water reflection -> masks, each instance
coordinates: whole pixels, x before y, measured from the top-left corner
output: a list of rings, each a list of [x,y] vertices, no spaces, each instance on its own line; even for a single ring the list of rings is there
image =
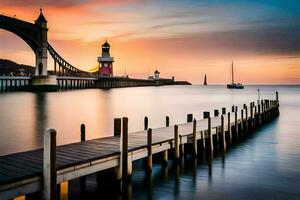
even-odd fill
[[[47,93],[36,93],[34,94],[35,98],[35,118],[34,123],[35,127],[34,136],[35,134],[34,140],[35,138],[35,144],[37,144],[37,146],[41,146],[38,144],[41,142],[43,135],[44,131],[47,127],[46,128],[47,118],[47,112],[46,108],[47,102],[47,96],[46,98]]]
[[[129,117],[129,130],[132,131],[143,129],[143,117],[148,115],[150,128],[160,127],[165,125],[165,116],[170,116],[170,125],[185,122],[187,113],[193,113],[195,118],[202,119],[202,111],[211,111],[216,108],[220,108],[226,106],[228,111],[232,103],[241,106],[244,102],[256,101],[256,87],[248,87],[242,91],[237,91],[225,90],[223,86],[211,86],[207,87],[197,86],[167,86],[164,87],[128,88],[105,90],[93,89],[69,91],[54,93],[10,93],[0,94],[0,128],[0,155],[15,152],[33,149],[40,148],[42,143],[42,135],[44,128],[55,128],[57,131],[57,144],[64,144],[79,141],[80,137],[79,131],[81,122],[86,124],[87,139],[102,137],[112,135],[113,125],[113,118],[125,116]],[[274,91],[281,88],[269,87],[261,88],[262,98],[274,98]],[[296,98],[300,98],[294,93],[300,88],[292,88],[292,95]],[[14,143],[17,141],[23,145],[6,145],[5,143]],[[283,99],[286,87],[279,93]],[[288,102],[294,103],[292,99],[287,95]],[[282,101],[283,106],[286,101]]]

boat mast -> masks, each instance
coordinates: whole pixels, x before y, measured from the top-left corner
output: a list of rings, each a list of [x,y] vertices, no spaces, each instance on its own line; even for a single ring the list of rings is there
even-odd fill
[[[233,66],[233,60],[232,62],[232,84],[234,84],[234,79]]]

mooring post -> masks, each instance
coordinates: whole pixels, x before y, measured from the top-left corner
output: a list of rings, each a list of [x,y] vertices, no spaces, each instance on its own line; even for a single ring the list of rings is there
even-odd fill
[[[254,125],[253,122],[253,105],[251,101],[250,106],[250,124],[252,130]]]
[[[120,155],[120,163],[121,167],[120,168],[122,176],[122,186],[124,189],[128,181],[128,119],[127,117],[123,117],[122,120],[122,131],[121,138],[120,143],[121,141],[120,150],[121,154]]]
[[[265,116],[264,107],[264,102],[265,101],[261,100],[260,105],[260,112],[261,124],[265,123],[264,122],[264,114]]]
[[[44,140],[43,161],[43,192],[42,190],[44,200],[55,200],[57,195],[56,192],[57,190],[56,185],[57,181],[56,160],[56,131],[53,129],[49,129],[44,132]]]
[[[255,104],[254,109],[254,125],[256,128],[257,124],[257,120],[256,122],[257,116],[256,118],[257,114],[257,107]]]
[[[167,166],[168,162],[168,150],[164,150],[162,153],[162,164],[163,166]]]
[[[270,101],[270,118],[273,119],[274,115],[273,117],[274,111],[274,103],[273,102],[275,101],[271,100]]]
[[[228,115],[227,119],[228,117],[228,123],[227,121],[228,129],[229,144],[233,143],[232,142],[232,137],[231,124],[230,113],[229,111],[227,115]]]
[[[196,134],[197,122],[195,118],[193,121],[193,154],[196,158],[197,154],[197,135]]]
[[[121,129],[122,119],[120,118],[115,118],[114,121],[114,136],[120,136],[121,134]]]
[[[246,104],[244,104],[245,114],[245,121],[246,119],[245,128],[246,132],[250,131],[248,129],[248,108]]]
[[[147,115],[144,119],[144,130],[147,130],[148,128],[148,119]]]
[[[261,106],[262,105],[258,104],[258,124],[261,125]]]
[[[210,112],[205,111],[204,113],[203,111],[203,118],[206,119],[210,117]]]
[[[208,130],[209,144],[209,148],[211,149],[209,149],[211,156],[213,153],[214,148],[213,150],[214,147],[213,144],[213,140],[211,126],[211,117],[209,117],[208,120]]]
[[[86,131],[85,124],[81,124],[80,128],[81,136],[81,142],[84,142],[86,139]],[[85,191],[86,189],[86,176],[83,176],[79,178],[80,185],[81,191]]]
[[[179,141],[178,125],[174,125],[174,149],[175,147],[174,151],[174,155],[176,163],[178,161],[179,161],[180,156]]]
[[[220,110],[216,109],[214,111],[214,117],[220,116],[219,115],[219,111]]]
[[[243,134],[244,130],[244,111],[245,110],[241,109],[241,134]]]
[[[274,118],[274,107],[275,109],[274,104],[274,100],[271,100],[271,109],[272,107],[271,112],[271,117]]]
[[[169,127],[169,116],[166,116],[166,127]]]
[[[238,119],[237,115],[238,113],[238,109],[236,105],[235,110],[235,133],[236,137],[235,135],[237,141],[239,133],[238,124]]]
[[[193,114],[187,114],[187,121],[188,123],[193,121]]]
[[[86,135],[85,124],[81,124],[80,130],[81,134],[81,142],[85,141],[86,139]]]
[[[180,143],[179,147],[180,145],[180,157],[184,157],[185,153],[184,155],[184,150],[183,137],[182,135],[179,135]]]
[[[147,132],[147,148],[148,152],[147,163],[147,171],[150,172],[152,171],[152,130],[150,127]]]
[[[164,150],[162,153],[162,164],[163,166],[167,166],[168,160],[168,150]],[[170,123],[169,125],[169,116],[166,116],[166,127],[169,127]]]
[[[233,104],[232,108],[232,112],[235,112],[235,106]]]
[[[220,141],[222,148],[223,152],[227,151],[226,150],[226,146],[225,133],[224,116],[224,115],[221,115],[221,141]]]
[[[278,91],[276,91],[276,101],[278,105],[279,103],[279,98]]]
[[[222,110],[222,115],[226,115],[226,107],[223,107]]]

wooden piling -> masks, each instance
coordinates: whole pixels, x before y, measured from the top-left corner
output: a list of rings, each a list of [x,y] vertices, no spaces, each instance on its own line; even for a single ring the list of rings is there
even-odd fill
[[[81,134],[81,142],[85,141],[86,139],[86,133],[85,124],[81,124],[80,130]]]
[[[220,116],[219,115],[219,110],[215,109],[214,112],[214,117]]]
[[[122,129],[120,150],[121,154],[120,156],[121,160],[120,162],[122,175],[122,184],[127,184],[129,176],[128,178],[128,119],[127,117],[123,117],[122,120]],[[126,186],[124,185],[123,185],[124,187]]]
[[[168,162],[168,150],[164,150],[162,153],[162,158],[161,163],[163,166],[167,166]]]
[[[122,119],[120,118],[115,118],[114,121],[114,136],[120,136],[121,134],[121,129]]]
[[[168,160],[168,150],[164,150],[162,153],[162,157],[161,162],[163,166],[167,166]],[[166,127],[169,127],[169,116],[166,116]]]
[[[210,112],[205,111],[204,113],[203,111],[203,118],[206,119],[210,117]]]
[[[147,148],[148,152],[147,163],[147,171],[150,172],[152,171],[152,130],[150,127],[147,131]]]
[[[57,181],[56,160],[56,131],[53,129],[49,129],[45,131],[44,136],[44,141],[43,162],[43,199],[46,200],[55,200],[56,198],[56,189],[57,191],[56,185]]]
[[[212,137],[211,123],[211,119],[209,116],[208,121],[208,131],[209,143],[209,147],[208,148],[210,149],[208,149],[211,155],[213,154],[214,147],[213,144],[213,137],[212,139],[213,135]]]
[[[193,114],[187,114],[187,121],[188,123],[193,121]]]
[[[261,106],[262,105],[258,104],[258,125],[261,125]]]
[[[197,156],[197,137],[196,132],[197,122],[195,118],[193,121],[193,155],[196,156]]]
[[[230,113],[229,111],[227,115],[229,116],[227,117],[228,121],[227,122],[228,130],[229,144],[233,143],[232,142],[232,137],[231,124]]]
[[[148,119],[147,115],[144,119],[144,130],[147,130],[148,128]]]
[[[226,150],[226,146],[225,133],[224,117],[224,115],[221,115],[221,138],[220,142],[223,152],[227,151]]]
[[[79,180],[81,192],[84,192],[86,189],[86,176],[83,176],[79,178]],[[81,124],[80,130],[81,134],[81,142],[84,142],[86,139],[86,131],[85,124]]]
[[[241,109],[241,134],[243,134],[244,130],[244,111],[245,110]]]
[[[250,123],[251,129],[255,128],[252,126],[254,126],[253,119],[253,105],[251,101],[250,108]]]
[[[222,109],[222,115],[226,115],[226,108],[224,106]]]
[[[245,124],[245,129],[247,133],[249,130],[248,117],[248,108],[246,104],[244,104],[245,114],[245,119],[246,123]]]
[[[238,124],[238,119],[237,114],[238,110],[236,106],[235,108],[235,113],[234,111],[235,117],[235,139],[238,140],[239,133]]]
[[[183,157],[185,155],[184,151],[185,153],[184,149],[185,150],[184,148],[183,137],[182,135],[179,135],[179,139],[180,143],[179,148],[180,146],[180,157]]]
[[[180,157],[179,141],[178,125],[174,125],[174,155],[175,161],[178,161]]]
[[[169,127],[169,116],[166,116],[166,127]]]

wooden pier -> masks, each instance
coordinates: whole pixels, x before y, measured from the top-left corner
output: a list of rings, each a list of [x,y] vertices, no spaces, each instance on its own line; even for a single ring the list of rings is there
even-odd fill
[[[65,185],[67,181],[74,179],[79,178],[81,187],[85,186],[85,176],[103,171],[109,169],[114,169],[115,173],[115,178],[125,187],[133,172],[133,161],[145,159],[146,169],[150,174],[152,167],[152,156],[156,154],[161,155],[161,161],[164,167],[170,159],[176,164],[184,156],[188,154],[194,157],[204,154],[212,156],[218,151],[225,152],[230,145],[238,141],[243,137],[252,132],[257,128],[267,123],[271,120],[279,116],[279,106],[278,93],[276,93],[276,100],[261,100],[257,106],[254,102],[251,102],[249,107],[245,104],[240,108],[233,106],[230,112],[226,112],[226,107],[219,110],[214,110],[212,117],[209,112],[203,112],[203,119],[199,120],[194,119],[192,114],[187,114],[187,123],[177,124],[170,126],[170,118],[166,116],[166,127],[152,129],[148,127],[148,118],[144,118],[145,130],[141,131],[128,133],[128,117],[114,119],[114,136],[90,140],[85,141],[85,127],[83,123],[81,126],[81,142],[74,143],[60,146],[56,146],[56,136],[58,133],[53,129],[46,130],[44,134],[44,148],[30,151],[1,156],[0,159],[0,199],[10,199],[41,191],[41,199],[56,199],[59,185]]]

